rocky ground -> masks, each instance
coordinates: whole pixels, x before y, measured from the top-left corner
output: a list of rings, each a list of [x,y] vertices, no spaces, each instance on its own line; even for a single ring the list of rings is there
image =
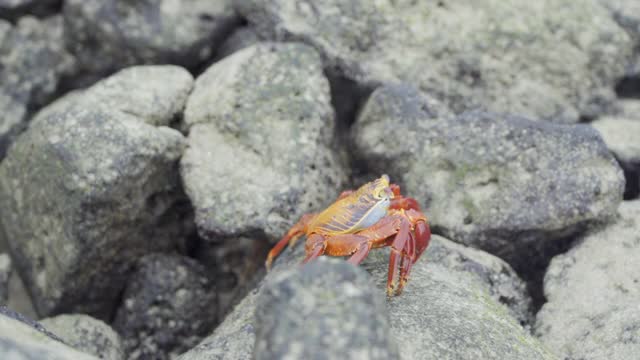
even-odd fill
[[[527,4],[512,0],[444,1],[154,0],[0,0],[0,306],[0,350],[0,358],[22,359],[380,359],[633,359],[640,351],[640,9],[635,0],[544,0]],[[263,265],[268,250],[302,214],[323,209],[344,189],[355,187],[384,173],[421,204],[434,233],[430,246],[413,268],[411,278],[401,296],[385,297],[389,249],[374,249],[360,267],[326,257],[299,268],[304,243],[285,251],[268,274]]]

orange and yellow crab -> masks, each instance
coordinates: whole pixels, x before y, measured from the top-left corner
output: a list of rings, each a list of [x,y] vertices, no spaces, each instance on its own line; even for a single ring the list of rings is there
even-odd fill
[[[391,248],[387,286],[387,294],[400,294],[408,278],[412,266],[428,246],[431,235],[426,216],[422,213],[416,200],[412,198],[402,196],[398,185],[389,183],[389,177],[385,174],[379,178],[363,185],[359,189],[344,191],[333,204],[320,213],[304,215],[271,250],[267,258],[266,265],[268,269],[276,256],[289,244],[293,246],[299,237],[303,235],[307,237],[305,248],[306,255],[303,264],[324,254],[334,256],[350,256],[348,262],[356,265],[365,259],[371,249],[388,246]]]

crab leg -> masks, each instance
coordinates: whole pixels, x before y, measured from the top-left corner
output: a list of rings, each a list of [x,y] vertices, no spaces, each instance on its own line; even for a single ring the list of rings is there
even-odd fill
[[[287,233],[270,251],[267,257],[266,263],[265,264],[268,271],[271,266],[273,261],[283,250],[289,243],[292,247],[295,244],[299,237],[303,235],[306,232],[307,226],[315,217],[315,214],[304,214],[301,218]]]
[[[400,272],[399,283],[396,294],[400,294],[407,280],[412,267],[416,260],[415,251],[416,247],[414,235],[409,231],[409,239],[406,244],[405,248],[405,252],[402,257],[400,268]]]
[[[403,251],[410,236],[409,233],[410,228],[409,223],[405,218],[400,224],[397,234],[394,239],[391,245],[391,252],[389,260],[389,268],[387,286],[387,291],[388,295],[392,295],[395,286],[394,281],[398,272],[398,266],[396,266],[397,257],[400,256],[402,261],[404,256]]]
[[[321,235],[317,234],[313,234],[309,236],[305,245],[306,256],[302,263],[303,264],[315,259],[320,256],[324,254],[327,244],[326,239]]]

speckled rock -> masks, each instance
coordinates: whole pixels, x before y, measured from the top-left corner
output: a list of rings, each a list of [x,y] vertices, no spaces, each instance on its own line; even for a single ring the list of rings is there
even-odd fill
[[[54,13],[56,9],[60,4],[62,0],[0,0],[0,18],[15,20],[22,16],[29,14],[43,16]]]
[[[604,141],[620,163],[625,173],[626,183],[624,198],[629,199],[637,197],[640,191],[640,111],[640,101],[636,100],[625,100],[621,107],[622,109],[620,114],[603,117],[591,123],[591,124],[601,135]]]
[[[345,183],[344,171],[330,148],[334,126],[333,110],[330,105],[329,84],[323,75],[319,56],[312,48],[298,44],[260,44],[242,50],[212,66],[198,78],[185,110],[184,122],[189,131],[189,145],[180,165],[187,192],[195,207],[198,230],[202,237],[243,234],[253,231],[262,231],[271,239],[279,238],[302,214],[314,210],[333,201]]]
[[[524,284],[504,261],[477,250],[470,249],[434,235],[430,246],[413,268],[411,277],[402,295],[386,300],[392,329],[391,334],[397,343],[402,359],[550,359],[554,358],[520,326],[512,314],[524,319],[530,317],[529,300],[524,289]],[[246,359],[251,357],[258,329],[255,325],[253,314],[259,302],[259,295],[264,287],[264,281],[259,288],[253,291],[231,312],[220,326],[198,346],[181,356],[180,360]],[[388,266],[388,249],[378,249],[370,253],[363,266],[373,277],[378,295],[384,295]],[[293,251],[287,249],[276,261],[273,269],[264,280],[270,282],[282,272],[295,266],[303,258],[303,245],[298,245]],[[312,328],[314,323],[308,322],[303,325]]]
[[[617,78],[622,75],[632,51],[632,41],[597,1],[572,2],[549,0],[524,3],[516,0],[486,0],[469,2],[415,1],[354,1],[240,0],[237,5],[239,12],[245,16],[263,38],[302,41],[313,46],[321,52],[328,70],[365,84],[410,82],[442,101],[457,112],[480,107],[490,111],[515,113],[558,122],[577,122],[581,115],[592,116],[607,110],[614,97],[612,88]]]
[[[558,256],[553,259],[545,276],[544,285],[545,294],[548,300],[537,315],[536,332],[541,340],[565,359],[633,359],[640,351],[640,258],[640,201],[636,200],[622,203],[619,209],[619,217],[617,221],[605,227],[596,228],[578,240],[577,245],[567,253]]]
[[[633,0],[599,0],[601,4],[611,12],[614,18],[618,23],[621,26],[627,30],[634,40],[640,44],[640,3]]]
[[[7,150],[10,145],[19,134],[23,131],[26,126],[26,108],[24,104],[16,100],[12,97],[5,93],[0,88],[0,111],[2,111],[3,115],[0,119],[0,160],[4,157]]]
[[[58,336],[67,344],[78,350],[105,360],[124,360],[125,358],[120,337],[110,326],[103,322],[83,314],[66,314],[43,319],[39,322],[50,331]]]
[[[66,44],[78,58],[83,70],[90,73],[103,73],[136,64],[176,64],[189,67],[196,65],[212,56],[213,51],[239,21],[232,8],[229,0],[210,1],[206,0],[150,0],[134,2],[123,0],[68,0],[64,2],[65,34]]]
[[[204,267],[192,259],[177,255],[151,254],[141,259],[124,292],[122,304],[116,314],[113,326],[122,336],[129,359],[171,359],[196,345],[200,339],[212,330],[217,321],[217,301],[214,283],[208,276]]]
[[[9,280],[12,274],[12,270],[11,261],[10,257],[6,254],[0,254],[0,304],[6,304],[8,299],[9,291]]]
[[[60,360],[97,360],[98,358],[88,354],[76,350],[60,341],[58,338],[43,330],[42,326],[34,322],[30,322],[10,310],[0,306],[0,357],[4,360],[32,360],[37,359]]]
[[[241,288],[257,268],[261,267],[270,241],[278,239],[304,213],[318,210],[335,199],[346,183],[346,172],[340,158],[333,150],[334,112],[330,104],[329,84],[323,73],[319,55],[310,47],[300,44],[262,43],[236,52],[211,66],[197,80],[186,106],[183,125],[184,130],[189,132],[187,149],[181,161],[181,173],[186,191],[194,206],[197,231],[204,241],[204,252],[215,257],[210,266],[214,272],[224,273],[227,261],[224,248],[233,247],[233,254],[253,254],[248,261],[240,261],[239,267],[228,267],[237,281],[230,289]],[[234,298],[234,290],[222,291],[225,298]]]
[[[179,247],[184,236],[185,224],[179,210],[184,207],[185,199],[180,187],[177,167],[186,141],[178,131],[162,126],[149,125],[160,122],[156,113],[145,111],[150,107],[140,104],[140,113],[129,111],[131,104],[110,100],[102,83],[80,95],[70,97],[31,123],[29,129],[14,143],[0,167],[0,201],[7,210],[0,213],[0,221],[18,270],[25,281],[40,315],[45,316],[66,312],[82,312],[104,319],[112,313],[128,271],[137,258],[149,252]],[[132,99],[156,98],[159,103],[173,101],[183,95],[183,85],[150,81],[145,84],[127,87]],[[161,67],[145,74],[151,77],[166,77],[171,81],[176,80],[171,74],[185,70]],[[166,113],[164,122],[169,122],[174,114]],[[149,87],[150,84],[162,85],[161,89]]]
[[[623,173],[596,131],[586,125],[562,125],[532,121],[519,117],[474,111],[455,116],[410,86],[396,85],[378,88],[365,105],[353,129],[357,155],[374,171],[390,174],[392,180],[404,185],[404,192],[416,198],[424,207],[434,229],[455,241],[481,248],[498,255],[513,264],[530,263],[533,251],[573,232],[586,223],[612,216],[621,200],[624,187]]]
[[[62,41],[62,19],[58,15],[41,21],[29,16],[25,16],[14,26],[0,19],[0,111],[4,114],[0,119],[0,161],[9,145],[26,126],[25,122],[29,112],[43,105],[50,100],[57,94],[60,83],[63,77],[69,75],[75,71],[75,63],[73,58],[64,48]]]
[[[262,289],[256,310],[256,341],[253,359],[279,359],[292,358],[319,359],[399,359],[398,350],[393,341],[385,308],[384,295],[371,286],[370,279],[366,272],[340,259],[323,258],[301,268],[294,267],[283,273],[271,278]]]

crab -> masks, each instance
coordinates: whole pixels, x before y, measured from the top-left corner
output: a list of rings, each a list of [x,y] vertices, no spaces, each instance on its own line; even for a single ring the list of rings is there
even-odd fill
[[[387,285],[387,295],[400,295],[407,281],[412,267],[429,245],[431,233],[426,216],[421,211],[417,201],[412,198],[401,195],[399,185],[391,184],[388,175],[383,176],[363,185],[358,190],[349,190],[342,192],[336,201],[322,212],[305,214],[300,219],[269,252],[265,266],[270,269],[272,262],[283,250],[288,245],[292,247],[301,236],[306,235],[304,264],[322,255],[339,256],[350,256],[347,261],[357,266],[365,259],[372,248],[391,246]]]

